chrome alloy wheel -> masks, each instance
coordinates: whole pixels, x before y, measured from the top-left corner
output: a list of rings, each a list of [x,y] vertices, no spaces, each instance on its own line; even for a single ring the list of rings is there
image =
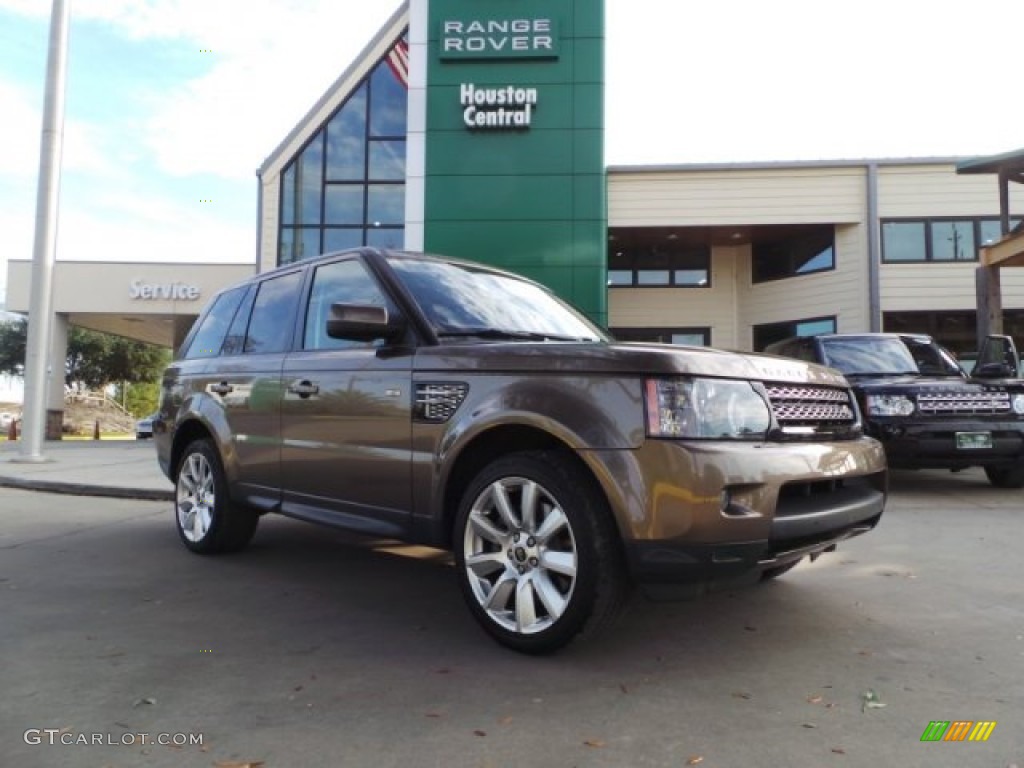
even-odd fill
[[[206,537],[212,526],[216,500],[213,469],[207,457],[198,452],[193,452],[188,455],[178,475],[176,490],[176,506],[179,526],[183,536],[190,542],[198,543]]]
[[[555,498],[540,484],[523,477],[504,477],[487,486],[476,499],[469,513],[463,541],[463,551],[467,580],[476,599],[490,619],[505,630],[522,634],[535,634],[548,628],[561,617],[569,605],[577,579],[578,557],[576,542],[568,519]]]

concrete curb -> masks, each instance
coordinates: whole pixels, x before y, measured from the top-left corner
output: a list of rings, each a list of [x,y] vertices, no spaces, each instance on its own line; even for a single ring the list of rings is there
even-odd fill
[[[5,487],[33,491],[70,495],[160,501],[170,501],[174,499],[174,491],[170,489],[166,490],[107,486],[53,481],[30,480],[0,476],[0,487]]]

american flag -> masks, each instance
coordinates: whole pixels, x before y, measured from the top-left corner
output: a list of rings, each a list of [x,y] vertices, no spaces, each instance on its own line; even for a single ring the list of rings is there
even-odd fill
[[[401,85],[407,89],[408,87],[409,65],[409,52],[407,40],[404,38],[400,38],[389,52],[386,57],[387,64]]]

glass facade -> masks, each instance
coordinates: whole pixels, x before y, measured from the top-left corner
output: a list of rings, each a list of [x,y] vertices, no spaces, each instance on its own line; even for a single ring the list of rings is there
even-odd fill
[[[288,165],[281,176],[280,220],[277,264],[285,264],[324,253],[364,245],[399,248],[404,244],[406,150],[407,76],[397,63],[403,58],[387,54]],[[395,49],[407,47],[405,39],[397,41]]]

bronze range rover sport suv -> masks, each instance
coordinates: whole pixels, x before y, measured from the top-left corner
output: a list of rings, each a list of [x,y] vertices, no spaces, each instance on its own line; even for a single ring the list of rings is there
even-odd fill
[[[505,646],[531,653],[552,651],[608,622],[634,585],[673,585],[774,577],[877,525],[885,504],[887,473],[880,443],[863,435],[857,404],[841,374],[815,364],[701,348],[618,343],[539,285],[509,273],[466,262],[368,248],[323,256],[267,272],[220,293],[205,309],[164,376],[160,411],[153,427],[159,463],[176,487],[175,518],[183,544],[197,554],[239,550],[248,543],[262,514],[273,512],[369,534],[450,549],[468,607],[484,629]]]

